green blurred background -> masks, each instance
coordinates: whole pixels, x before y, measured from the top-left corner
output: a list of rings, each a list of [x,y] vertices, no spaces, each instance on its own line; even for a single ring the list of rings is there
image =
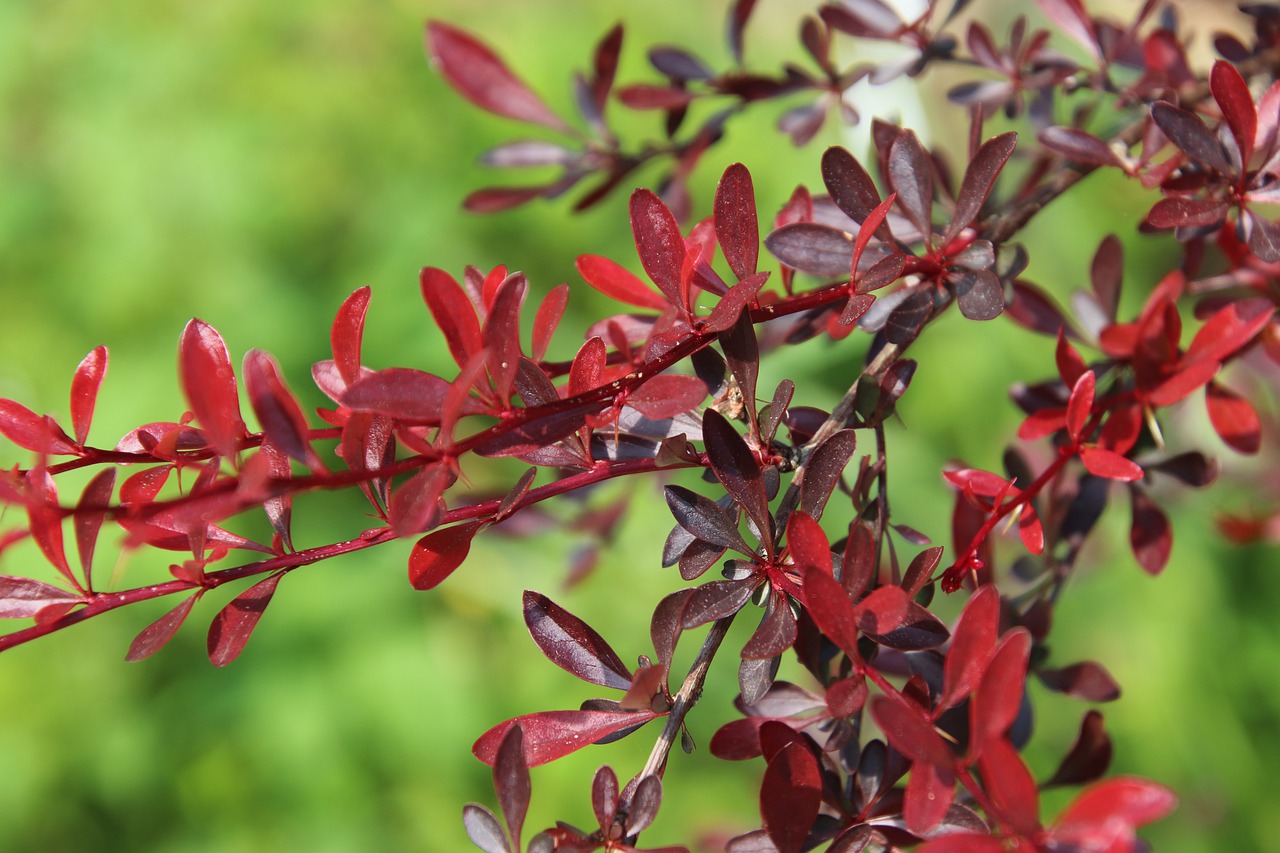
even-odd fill
[[[553,354],[571,355],[584,324],[609,308],[579,283],[571,263],[579,253],[601,253],[635,266],[622,193],[586,216],[569,217],[564,201],[481,218],[458,211],[466,191],[505,179],[474,164],[481,149],[531,132],[468,107],[426,66],[421,49],[422,20],[436,16],[482,33],[558,110],[569,111],[569,72],[585,66],[592,42],[620,17],[629,26],[621,80],[647,79],[641,46],[676,42],[722,64],[722,4],[445,2],[193,3],[103,4],[77,0],[10,0],[0,10],[0,394],[64,418],[71,371],[90,348],[107,343],[112,359],[91,438],[103,446],[144,421],[174,419],[183,409],[173,368],[177,333],[193,314],[221,330],[236,361],[250,347],[271,350],[308,406],[324,402],[308,381],[309,364],[328,355],[328,325],[339,302],[357,286],[373,286],[365,363],[444,369],[448,359],[417,293],[417,268],[508,265],[528,272],[537,293],[568,280],[575,294]],[[650,605],[679,582],[657,562],[668,519],[655,485],[628,484],[591,496],[600,505],[632,489],[636,500],[598,571],[572,592],[561,589],[577,537],[557,532],[514,543],[491,536],[478,541],[466,568],[433,594],[414,593],[405,582],[406,545],[396,544],[301,570],[286,580],[243,658],[223,671],[206,663],[203,627],[228,594],[210,597],[171,645],[146,663],[124,664],[131,637],[173,602],[130,608],[16,650],[0,659],[0,851],[447,851],[468,849],[459,814],[465,801],[494,802],[487,770],[469,755],[469,743],[492,724],[520,712],[573,706],[594,693],[541,658],[519,619],[520,589],[537,588],[600,627],[626,659],[646,652]],[[1058,611],[1055,663],[1093,657],[1111,668],[1126,694],[1103,709],[1116,742],[1115,771],[1143,773],[1181,792],[1181,810],[1147,834],[1161,851],[1264,850],[1280,835],[1269,772],[1280,759],[1280,638],[1273,615],[1280,593],[1273,549],[1229,549],[1212,534],[1212,515],[1245,499],[1225,489],[1180,498],[1174,561],[1158,582],[1142,575],[1126,552],[1123,499]],[[950,498],[936,472],[948,458],[992,468],[1018,417],[1004,395],[1011,380],[1040,378],[1051,365],[1051,344],[1000,321],[982,327],[948,318],[914,352],[922,363],[891,444],[894,515],[945,542]],[[1130,297],[1172,258],[1167,242],[1137,239],[1131,224],[1151,201],[1097,177],[1027,232],[1034,259],[1029,275],[1067,300],[1101,235],[1116,229],[1129,246]],[[756,773],[709,758],[675,756],[663,815],[647,843],[694,843],[748,826],[756,819]],[[832,128],[799,153],[770,128],[780,108],[767,106],[732,129],[692,181],[703,212],[719,172],[736,159],[751,165],[765,216],[801,181],[816,185],[818,152],[841,139]],[[588,778],[605,761],[625,778],[641,766],[650,741],[645,734],[535,771],[534,828],[559,818],[589,825]],[[763,387],[791,375],[801,404],[831,405],[866,343],[858,337],[836,347],[813,341],[766,367]],[[356,534],[366,522],[359,499],[343,496],[299,500],[294,541],[305,547]],[[1046,775],[1070,743],[1085,707],[1034,688],[1040,722],[1030,759]],[[762,2],[748,46],[761,60],[787,55],[797,24],[785,4]],[[717,668],[691,728],[701,745],[732,714],[733,666]],[[118,562],[107,537],[100,547],[96,576],[134,587],[165,576],[166,560],[139,555]],[[6,551],[0,573],[44,573],[29,547]],[[1224,455],[1195,410],[1177,432]],[[964,138],[945,110],[930,113],[934,140]],[[656,123],[644,116],[623,125],[651,136]],[[902,92],[885,97],[889,110],[910,103]],[[473,471],[481,485],[509,476]],[[29,461],[8,448],[4,465]]]

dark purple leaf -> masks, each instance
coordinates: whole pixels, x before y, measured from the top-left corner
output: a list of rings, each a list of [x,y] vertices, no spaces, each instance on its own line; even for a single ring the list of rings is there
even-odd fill
[[[756,0],[735,0],[730,10],[727,26],[729,47],[736,63],[741,64],[743,59],[743,35],[746,24],[756,4]]]
[[[981,146],[968,166],[956,198],[956,205],[954,215],[945,232],[944,239],[949,240],[956,236],[978,216],[994,185],[995,180],[1013,152],[1017,141],[1017,134],[1011,131],[992,137]]]
[[[1065,316],[1046,291],[1026,281],[1015,279],[1012,283],[1012,298],[1005,310],[1005,315],[1027,329],[1051,336],[1057,336],[1059,329],[1071,329]]]
[[[531,787],[529,772],[524,756],[523,731],[519,725],[511,727],[499,748],[493,767],[493,781],[503,815],[506,821],[514,850],[519,851],[521,834],[530,801]]]
[[[498,56],[478,40],[461,30],[438,21],[432,21],[427,24],[426,41],[428,56],[449,83],[461,94],[477,106],[501,116],[542,125],[557,130],[568,130],[567,126],[521,81],[515,77]]]
[[[1141,489],[1131,487],[1132,513],[1129,539],[1134,556],[1143,570],[1152,575],[1159,574],[1165,567],[1172,549],[1173,533],[1169,519],[1160,507]]]
[[[1043,788],[1065,785],[1080,785],[1090,783],[1101,777],[1110,765],[1113,751],[1112,743],[1104,728],[1102,714],[1095,710],[1090,710],[1083,718],[1080,731],[1076,741],[1051,778],[1043,784]]]
[[[1037,673],[1040,679],[1049,689],[1091,702],[1106,702],[1116,700],[1120,695],[1120,688],[1110,674],[1102,665],[1092,661],[1087,661],[1058,669],[1041,669]]]
[[[1280,262],[1280,224],[1259,215],[1253,211],[1249,211],[1248,218],[1250,226],[1248,241],[1249,248],[1260,259],[1268,263]]]
[[[853,241],[847,233],[832,227],[814,222],[798,222],[783,226],[769,234],[765,241],[766,248],[783,263],[798,270],[821,276],[848,276],[853,256]]]
[[[753,549],[744,541],[739,533],[736,518],[712,500],[682,487],[673,485],[665,487],[666,502],[680,526],[701,540],[723,549],[729,548],[749,556],[754,556]]]
[[[1114,234],[1108,234],[1101,242],[1091,262],[1090,276],[1091,286],[1100,306],[1108,319],[1115,320],[1123,274],[1123,246]]]
[[[1038,132],[1037,138],[1041,145],[1072,161],[1083,164],[1125,168],[1125,163],[1111,147],[1102,140],[1080,129],[1062,126],[1052,126]]]
[[[853,430],[841,430],[833,434],[814,450],[805,467],[805,472],[801,487],[799,508],[815,519],[820,519],[828,499],[839,482],[841,474],[851,458],[856,448],[856,436]]]
[[[1233,171],[1217,139],[1198,116],[1193,113],[1160,100],[1151,107],[1152,118],[1169,140],[1193,160],[1219,174],[1228,175]]]
[[[284,573],[278,572],[255,584],[227,604],[215,617],[210,627],[207,645],[209,657],[212,664],[219,667],[228,665],[240,655],[271,600]]]
[[[775,658],[795,643],[797,636],[797,621],[785,594],[771,596],[769,605],[761,622],[742,650],[741,655],[743,659],[765,660]]]
[[[712,468],[724,488],[743,508],[759,529],[767,535],[769,524],[767,502],[759,462],[742,437],[723,415],[713,409],[706,409],[703,418],[703,431],[707,454]]]
[[[599,826],[607,829],[612,827],[617,811],[619,791],[618,780],[616,774],[611,767],[606,765],[599,768],[593,777],[591,798],[593,811]]]
[[[845,149],[833,146],[824,153],[821,165],[823,180],[832,199],[841,210],[856,222],[863,223],[881,203],[881,198],[872,179],[857,159]],[[881,223],[875,230],[881,240],[891,240],[888,228]]]
[[[1214,225],[1223,221],[1228,209],[1227,204],[1220,200],[1177,197],[1161,199],[1151,209],[1147,216],[1147,223],[1156,228],[1164,229],[1182,227],[1193,227]]]
[[[667,664],[671,663],[679,636],[682,630],[682,613],[693,590],[689,589],[682,589],[668,595],[661,600],[655,609],[651,621],[650,629],[651,639],[658,661]]]
[[[908,130],[898,135],[889,153],[887,181],[898,196],[898,204],[912,224],[924,235],[930,235],[932,227],[931,213],[933,202],[933,172],[929,159],[914,132]]]
[[[656,775],[647,775],[637,785],[628,805],[627,831],[632,834],[637,834],[648,828],[656,817],[662,798],[661,778]]]
[[[749,600],[755,588],[755,584],[743,581],[712,581],[693,590],[682,612],[681,621],[683,630],[689,630],[735,613]]]
[[[1242,166],[1246,167],[1251,157],[1257,128],[1257,114],[1252,95],[1246,82],[1240,73],[1231,63],[1219,60],[1213,64],[1210,78],[1212,94],[1221,109],[1225,121],[1236,141],[1241,157]]]
[[[990,320],[1000,315],[1004,309],[1004,291],[999,279],[991,270],[962,271],[953,277],[959,309],[966,318],[973,320]]]
[[[617,94],[619,101],[629,108],[637,110],[658,110],[671,111],[680,110],[689,105],[696,97],[695,93],[681,87],[646,84],[633,84],[622,87]]]
[[[741,395],[742,401],[749,418],[754,422],[756,418],[756,397],[760,357],[759,348],[754,326],[748,314],[744,311],[733,326],[719,334],[718,340],[723,351],[727,365]]]
[[[512,853],[507,838],[495,816],[485,807],[473,803],[464,806],[463,813],[464,828],[470,841],[486,853]]]
[[[631,672],[604,639],[593,629],[580,619],[562,608],[540,593],[525,591],[523,601],[524,619],[534,640],[546,656],[554,663],[579,678],[592,683],[625,691],[631,685]]]

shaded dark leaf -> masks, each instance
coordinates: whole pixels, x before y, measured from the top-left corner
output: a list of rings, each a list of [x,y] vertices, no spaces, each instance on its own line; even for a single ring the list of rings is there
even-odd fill
[[[745,27],[756,4],[756,0],[735,0],[729,12],[728,25],[728,39],[730,50],[736,62],[741,64],[743,59],[743,35]]]
[[[689,630],[735,613],[747,603],[755,589],[755,584],[743,581],[712,581],[693,590],[681,614],[681,622],[683,630]]]
[[[847,233],[833,227],[814,222],[798,222],[782,226],[765,237],[765,247],[781,262],[798,270],[821,276],[843,276],[848,274],[853,259],[853,241]]]
[[[1095,710],[1090,710],[1083,718],[1080,731],[1075,742],[1051,778],[1043,784],[1042,788],[1065,785],[1079,785],[1091,782],[1101,777],[1110,765],[1113,749],[1111,740],[1105,731],[1102,714]]]
[[[470,841],[486,853],[512,853],[507,838],[495,816],[485,807],[475,804],[464,805],[463,816],[464,827]]]
[[[999,279],[991,270],[964,270],[953,277],[959,309],[966,318],[973,320],[990,320],[1000,315],[1004,309],[1004,291]]]
[[[1152,118],[1170,141],[1193,160],[1219,174],[1228,175],[1233,171],[1218,140],[1197,115],[1160,100],[1151,107]]]
[[[943,239],[949,240],[956,236],[978,216],[994,185],[995,180],[1013,152],[1017,142],[1017,133],[1010,131],[988,139],[979,149],[969,164],[956,197],[956,205],[952,220],[947,227]]]
[[[911,222],[922,235],[930,235],[932,227],[931,214],[933,202],[933,171],[927,155],[913,131],[908,130],[899,134],[889,152],[887,177],[891,188],[898,194],[898,204]]]
[[[530,802],[531,788],[530,776],[524,756],[523,731],[519,725],[511,727],[499,748],[493,768],[493,778],[495,790],[498,796],[501,809],[509,830],[513,849],[519,852],[521,833]]]
[[[665,493],[667,503],[680,526],[701,540],[722,548],[730,548],[748,556],[753,556],[753,551],[739,534],[736,518],[710,499],[679,486],[666,486]]]
[[[795,643],[797,635],[797,620],[785,595],[774,595],[759,626],[743,648],[741,653],[742,659],[771,659],[776,657]]]
[[[704,411],[703,428],[706,451],[713,470],[724,488],[743,508],[759,529],[768,534],[768,511],[766,497],[758,461],[742,437],[723,415],[713,409]]]
[[[840,430],[832,435],[814,450],[805,468],[805,475],[802,481],[799,508],[815,519],[820,519],[828,499],[839,482],[841,474],[851,458],[856,448],[856,433],[852,430]]]
[[[1129,539],[1135,558],[1143,570],[1152,575],[1159,574],[1165,567],[1172,549],[1173,533],[1169,519],[1162,509],[1141,489],[1133,488],[1130,492],[1132,509]]]
[[[1061,126],[1051,126],[1040,131],[1037,135],[1037,140],[1046,148],[1072,161],[1084,164],[1125,168],[1125,163],[1109,145],[1095,136],[1077,128]]]
[[[656,818],[662,799],[662,786],[660,777],[656,775],[647,775],[637,785],[628,805],[627,831],[631,834],[637,834],[648,828]]]
[[[244,358],[243,373],[247,392],[254,412],[268,440],[287,455],[313,469],[323,470],[323,466],[310,445],[306,420],[298,401],[284,383],[277,363],[269,354],[260,350],[251,350]]]
[[[822,794],[822,782],[817,763],[811,752],[800,743],[790,743],[779,751],[768,763],[761,786],[760,806],[764,827],[779,853],[800,853],[818,812]]]
[[[1091,702],[1106,702],[1116,700],[1120,695],[1120,688],[1110,674],[1102,665],[1092,661],[1086,661],[1058,669],[1041,669],[1037,673],[1040,679],[1049,689]]]

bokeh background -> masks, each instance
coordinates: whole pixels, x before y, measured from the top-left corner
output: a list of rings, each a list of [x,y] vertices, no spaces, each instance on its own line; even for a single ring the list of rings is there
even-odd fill
[[[64,417],[71,371],[89,349],[105,342],[112,356],[92,438],[104,446],[142,422],[174,419],[183,409],[174,370],[177,335],[192,315],[217,327],[237,360],[250,347],[270,349],[308,405],[324,402],[308,381],[310,363],[326,356],[332,311],[357,286],[374,288],[364,354],[368,364],[444,368],[448,358],[416,291],[419,266],[507,265],[527,271],[538,294],[564,280],[575,289],[555,352],[572,354],[585,324],[608,310],[575,276],[572,259],[589,251],[634,264],[622,193],[588,215],[571,217],[563,200],[486,218],[459,212],[466,191],[503,179],[474,164],[480,150],[531,131],[481,113],[450,92],[422,58],[421,22],[435,16],[482,33],[556,108],[569,112],[569,73],[585,65],[591,43],[619,18],[628,22],[621,80],[647,79],[642,46],[677,43],[722,64],[722,4],[430,0],[107,4],[76,0],[10,0],[0,11],[0,395]],[[482,537],[464,570],[433,594],[414,593],[405,582],[406,545],[398,544],[304,569],[286,579],[246,653],[225,671],[207,664],[203,629],[225,596],[211,596],[164,652],[139,665],[122,661],[132,636],[172,604],[164,601],[116,613],[4,655],[0,671],[0,851],[448,851],[468,849],[459,814],[465,801],[493,802],[488,773],[467,748],[488,726],[520,712],[577,705],[591,690],[540,658],[519,618],[520,589],[539,589],[600,627],[626,658],[645,652],[650,605],[679,582],[657,562],[668,520],[655,484],[626,484],[591,496],[602,505],[632,490],[632,507],[595,575],[569,592],[561,589],[579,537],[556,531],[518,542]],[[1126,688],[1122,699],[1103,708],[1117,747],[1114,768],[1170,783],[1183,797],[1178,813],[1146,834],[1161,851],[1273,850],[1280,822],[1272,778],[1280,755],[1280,632],[1274,615],[1280,592],[1274,548],[1229,548],[1213,534],[1214,514],[1246,505],[1248,492],[1225,488],[1179,497],[1174,558],[1162,579],[1146,578],[1127,555],[1123,498],[1059,608],[1052,661],[1101,660]],[[894,516],[945,541],[950,498],[936,472],[948,458],[997,467],[1000,441],[1018,422],[1004,389],[1051,370],[1051,344],[1001,320],[982,327],[954,318],[940,323],[914,352],[921,366],[891,441]],[[1025,234],[1034,259],[1028,275],[1067,301],[1101,236],[1115,230],[1127,244],[1129,304],[1172,262],[1169,243],[1137,236],[1131,224],[1152,200],[1100,175],[1052,209]],[[757,821],[755,777],[700,751],[674,758],[662,817],[646,842],[699,844]],[[706,211],[717,174],[735,159],[750,165],[766,217],[800,181],[815,185],[821,148],[849,140],[831,128],[801,152],[771,129],[781,106],[767,106],[737,124],[694,176],[694,198]],[[535,771],[533,828],[557,819],[589,824],[589,773],[607,761],[625,778],[641,765],[651,740],[645,734]],[[767,367],[763,387],[791,375],[801,404],[831,405],[866,343],[855,338],[839,346],[813,341]],[[910,91],[864,93],[864,115],[904,116],[943,146],[965,135],[930,83],[919,111]],[[1035,769],[1046,776],[1069,745],[1086,706],[1033,688],[1039,727],[1029,753]],[[294,541],[308,546],[357,533],[366,522],[360,500],[344,496],[299,500]],[[748,47],[763,63],[789,54],[797,25],[789,4],[761,2]],[[718,667],[690,727],[701,745],[732,714],[733,667]],[[165,576],[165,561],[140,555],[118,560],[107,538],[99,548],[97,577],[132,586]],[[1193,404],[1175,434],[1226,457]],[[19,546],[0,557],[3,574],[41,573],[39,556]],[[636,139],[658,132],[651,116],[623,122]],[[992,2],[979,12],[1006,18],[1019,4]],[[476,482],[500,484],[511,472],[475,470]],[[3,465],[29,463],[6,446]]]

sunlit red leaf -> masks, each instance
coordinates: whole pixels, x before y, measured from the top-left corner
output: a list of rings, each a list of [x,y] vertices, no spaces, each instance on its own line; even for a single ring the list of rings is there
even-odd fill
[[[1137,828],[1161,819],[1171,813],[1177,804],[1177,798],[1170,789],[1148,780],[1127,776],[1117,776],[1094,784],[1079,795],[1067,806],[1054,823],[1053,832],[1055,838],[1066,840],[1077,838],[1088,840],[1098,828],[1113,820],[1121,821],[1130,828]]]
[[[1259,450],[1261,442],[1261,421],[1255,409],[1249,401],[1219,383],[1211,382],[1206,387],[1206,404],[1211,424],[1223,441],[1239,453],[1254,454]]]
[[[91,423],[99,390],[107,369],[108,361],[108,354],[105,346],[99,346],[86,355],[77,368],[73,377],[70,396],[70,410],[76,444],[83,445],[87,437]]]
[[[895,700],[881,695],[871,700],[871,715],[891,746],[912,760],[932,764],[939,767],[949,768],[955,766],[955,756],[942,737],[928,720],[923,709],[915,711],[905,707],[909,700]]]
[[[972,730],[971,749],[980,747],[990,740],[1002,737],[1014,722],[1022,701],[1031,646],[1031,637],[1027,629],[1019,627],[1007,632],[997,646],[970,703],[970,717]]]
[[[1096,476],[1124,481],[1133,481],[1141,479],[1144,475],[1140,466],[1121,455],[1097,446],[1086,446],[1080,450],[1080,458],[1087,470]]]
[[[1218,60],[1213,65],[1210,77],[1211,91],[1236,142],[1241,155],[1241,161],[1247,167],[1252,154],[1257,127],[1257,114],[1252,95],[1246,82],[1238,70],[1229,62]]]
[[[443,511],[442,495],[452,482],[452,475],[444,464],[436,464],[418,471],[393,491],[388,506],[388,515],[397,536],[406,536],[423,532],[430,529],[440,522]]]
[[[55,426],[51,420],[40,416],[18,403],[8,399],[0,399],[0,433],[14,443],[25,449],[40,453],[59,455],[76,453],[72,439]]]
[[[1084,430],[1091,416],[1095,392],[1095,375],[1090,371],[1086,371],[1079,376],[1075,383],[1068,403],[1066,424],[1070,437],[1077,443],[1085,439]]]
[[[84,575],[86,588],[92,588],[92,562],[97,540],[114,487],[117,469],[109,468],[101,471],[86,485],[77,504],[76,513],[73,520],[76,538],[77,550]]]
[[[575,265],[582,278],[593,288],[615,300],[639,307],[662,311],[668,307],[668,302],[639,278],[608,258],[595,255],[582,255],[577,260]]]
[[[940,768],[928,762],[918,762],[913,765],[906,789],[903,812],[907,829],[917,836],[924,836],[943,819],[953,800],[955,780],[950,770]]]
[[[300,405],[281,378],[278,364],[269,354],[260,350],[252,350],[245,356],[243,371],[246,388],[253,410],[268,440],[287,455],[313,469],[324,469],[311,447],[308,436],[308,427]]]
[[[999,606],[1000,596],[994,585],[986,584],[977,590],[966,604],[952,633],[952,641],[944,665],[944,691],[938,702],[938,709],[948,708],[967,697],[978,685],[994,650],[998,631]]]
[[[432,532],[423,537],[415,544],[409,559],[409,580],[415,590],[428,590],[434,588],[460,566],[466,558],[473,538],[483,525],[479,522],[467,522]]]
[[[228,665],[241,654],[271,600],[284,573],[276,573],[257,583],[228,603],[215,617],[210,627],[207,646],[210,662],[219,667]]]
[[[726,169],[717,188],[714,204],[714,217],[716,237],[730,267],[740,281],[756,272],[760,242],[752,180],[749,171],[741,164],[733,164]]]
[[[479,738],[472,747],[473,754],[485,764],[492,766],[496,760],[497,750],[511,725],[519,724],[524,731],[526,761],[530,767],[539,766],[576,751],[612,734],[640,725],[659,716],[651,711],[644,710],[631,712],[591,711],[547,711],[523,715],[495,726]]]
[[[78,604],[84,601],[76,594],[33,579],[8,576],[0,576],[0,618],[29,618],[34,617],[46,608],[53,606]]]
[[[489,48],[464,31],[438,21],[428,22],[426,33],[426,45],[429,57],[445,78],[459,93],[481,108],[501,116],[542,125],[556,130],[567,130],[567,126],[521,81],[507,67]]]
[[[247,433],[240,413],[236,380],[225,344],[219,334],[209,325],[197,319],[192,319],[185,328],[180,342],[180,373],[186,398],[197,421],[219,455],[228,458],[236,456],[239,440]]]
[[[175,607],[142,630],[133,640],[126,655],[126,661],[133,662],[145,659],[160,650],[177,632],[186,619],[194,605],[204,593],[201,589],[188,597]]]
[[[815,566],[804,573],[804,591],[806,608],[810,616],[824,634],[853,660],[859,659],[857,648],[858,632],[856,615],[848,595],[841,583],[821,568]]]
[[[331,328],[330,337],[335,366],[345,383],[350,384],[360,377],[362,339],[364,324],[371,293],[371,289],[366,286],[355,290],[342,304],[339,308]]]
[[[531,350],[530,354],[533,361],[538,362],[544,358],[551,338],[559,324],[567,304],[569,289],[568,284],[561,284],[551,290],[540,304],[535,314]]]
[[[983,780],[984,787],[1001,814],[1020,835],[1033,835],[1040,828],[1038,791],[1035,780],[1011,743],[1003,737],[994,737],[984,746],[978,764]]]
[[[634,239],[642,266],[670,304],[679,306],[683,304],[681,297],[681,274],[686,252],[685,243],[676,218],[657,195],[646,189],[637,189],[630,198],[630,219]]]
[[[368,373],[347,387],[341,398],[341,404],[355,411],[384,415],[399,421],[432,425],[439,423],[446,396],[451,384],[440,377],[416,369],[394,367]],[[478,405],[465,406],[463,410],[471,414],[481,409]]]
[[[525,591],[523,599],[523,611],[526,624],[537,645],[552,662],[579,678],[592,683],[625,691],[630,687],[632,676],[630,671],[604,639],[593,629],[580,619],[562,608],[540,593]]]
[[[462,287],[452,276],[442,270],[427,266],[420,272],[420,287],[424,300],[443,335],[455,362],[461,367],[483,347],[480,326],[471,302]]]
[[[628,396],[627,403],[647,417],[657,420],[668,419],[696,408],[707,396],[707,386],[697,377],[675,374],[662,374],[647,381]]]

